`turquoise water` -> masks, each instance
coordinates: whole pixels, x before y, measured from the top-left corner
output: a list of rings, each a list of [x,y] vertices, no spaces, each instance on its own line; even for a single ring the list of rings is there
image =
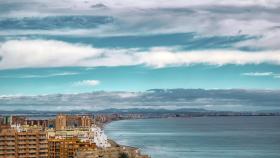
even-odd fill
[[[153,119],[137,120],[125,120],[113,122],[107,125],[105,129],[106,134],[111,138],[115,140],[120,144],[133,146],[141,148],[142,152],[152,156],[152,158],[219,158],[217,157],[226,158],[280,158],[280,117],[262,117],[208,117],[186,118]]]

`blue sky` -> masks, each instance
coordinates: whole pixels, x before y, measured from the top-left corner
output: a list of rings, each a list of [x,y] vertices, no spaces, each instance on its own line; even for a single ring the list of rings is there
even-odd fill
[[[129,66],[107,67],[86,68],[82,67],[45,68],[36,68],[5,70],[1,70],[1,85],[0,90],[2,95],[13,94],[21,95],[25,94],[30,95],[60,93],[73,93],[90,92],[99,90],[112,91],[143,91],[155,88],[169,89],[174,88],[193,88],[216,89],[230,89],[234,88],[243,89],[275,89],[279,88],[279,79],[274,75],[280,73],[278,66],[260,64],[262,65],[249,65],[245,66],[229,65],[218,67],[216,66],[200,65],[173,67],[155,69],[144,66]],[[88,83],[76,84],[80,82],[87,81],[89,80],[99,81],[98,83],[92,84]],[[257,72],[267,72],[265,73],[254,73]]]
[[[83,1],[77,0],[51,1],[35,0],[0,1],[0,96],[42,95],[46,94],[71,93],[81,93],[97,91],[132,91],[137,92],[155,88],[166,89],[180,88],[191,89],[231,89],[280,90],[280,47],[279,43],[280,31],[280,2],[276,0],[199,0],[195,1],[181,0],[170,1],[166,0],[87,0]]]

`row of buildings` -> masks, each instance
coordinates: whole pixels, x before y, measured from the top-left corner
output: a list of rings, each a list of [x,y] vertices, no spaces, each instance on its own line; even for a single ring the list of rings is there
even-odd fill
[[[125,153],[132,158],[145,158],[149,156],[141,155],[137,148],[120,146],[114,143],[110,143],[106,136],[100,128],[95,125],[95,119],[89,115],[67,115],[59,114],[53,119],[38,120],[32,119],[33,120],[20,116],[6,116],[0,117],[0,158],[75,158],[118,158],[121,153]]]
[[[20,125],[39,126],[43,128],[43,129],[48,128],[54,128],[57,130],[63,130],[67,128],[86,127],[90,127],[94,122],[94,120],[92,116],[88,115],[68,115],[58,114],[55,119],[28,119],[27,117],[23,116],[4,116],[0,117],[0,127],[4,128],[6,126],[16,125]]]

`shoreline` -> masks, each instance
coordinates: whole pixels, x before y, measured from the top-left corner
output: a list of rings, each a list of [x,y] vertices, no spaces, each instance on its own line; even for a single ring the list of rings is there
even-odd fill
[[[109,124],[110,123],[118,121],[127,120],[132,120],[132,119],[123,119],[121,120],[114,120],[103,123],[100,128],[101,128],[107,137],[108,139],[108,141],[111,145],[111,147],[115,147],[125,149],[129,149],[134,151],[135,153],[135,150],[137,154],[138,153],[140,157],[147,158],[151,158],[151,156],[147,155],[142,155],[141,153],[141,149],[137,147],[127,145],[123,145],[118,143],[107,135],[105,132],[105,126]],[[133,120],[137,120],[138,119],[134,119]]]
[[[97,126],[103,130],[104,130],[105,126],[113,122],[129,120],[145,120],[162,119],[184,119],[199,118],[203,118],[207,117],[211,118],[216,117],[280,117],[280,115],[243,115],[239,116],[235,115],[226,115],[222,116],[199,116],[183,117],[156,117],[146,118],[148,117],[142,118],[129,119],[124,119],[110,120],[110,121],[99,124],[96,124]]]
[[[104,132],[108,138],[108,142],[112,143],[113,145],[113,147],[123,147],[132,148],[137,150],[141,150],[140,148],[132,146],[124,145],[118,143],[107,135],[105,132],[105,130],[106,126],[113,122],[129,120],[145,120],[149,119],[147,120],[164,119],[186,119],[199,118],[212,117],[210,118],[216,117],[220,117],[218,118],[224,117],[228,118],[231,117],[235,118],[236,117],[280,117],[280,116],[276,115],[277,116],[271,115],[266,116],[260,115],[248,115],[250,116],[246,115],[248,116],[207,116],[191,117],[167,117],[151,118],[145,118],[129,119],[123,119],[113,120],[103,123],[99,126]]]

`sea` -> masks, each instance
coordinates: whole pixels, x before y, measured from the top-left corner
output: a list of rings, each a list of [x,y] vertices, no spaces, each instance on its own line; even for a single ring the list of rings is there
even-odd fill
[[[132,146],[140,148],[143,154],[147,154],[153,158],[280,158],[280,116],[236,116],[234,117],[202,117],[180,118],[148,119],[115,121],[106,125],[105,132],[108,137],[123,145]]]

